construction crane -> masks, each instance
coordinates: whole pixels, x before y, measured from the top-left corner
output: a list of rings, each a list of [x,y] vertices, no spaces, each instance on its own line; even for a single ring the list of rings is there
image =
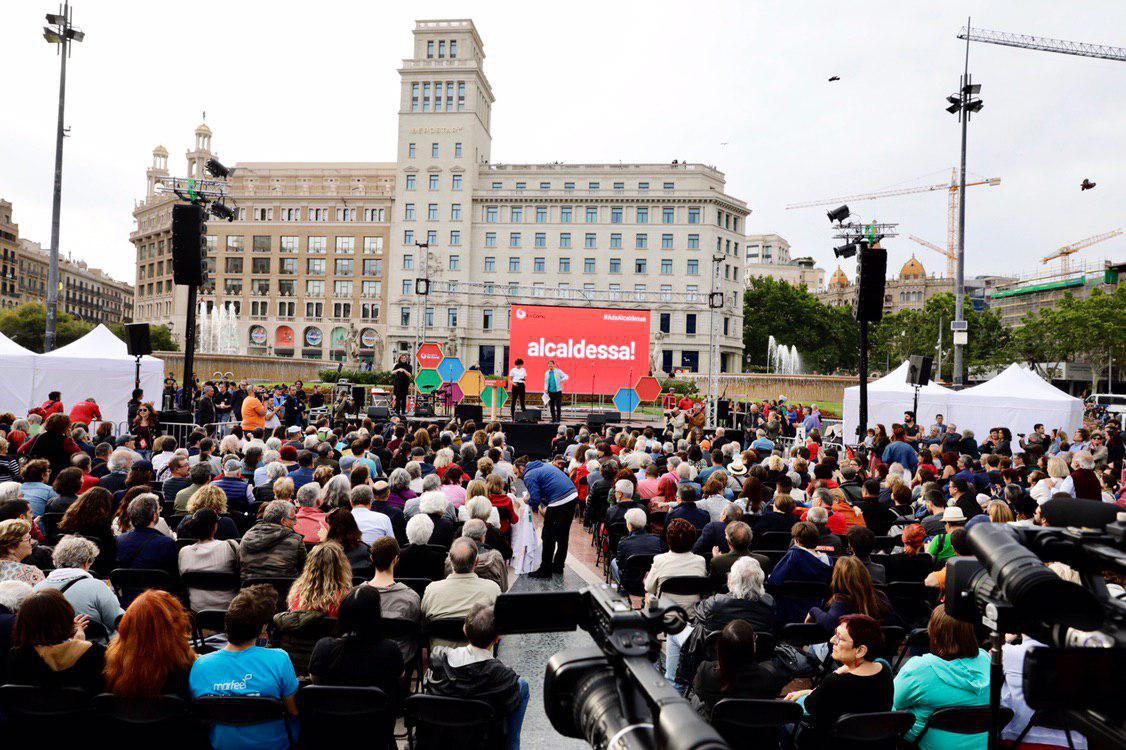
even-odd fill
[[[913,241],[945,256],[947,260],[946,269],[947,278],[953,278],[956,271],[957,251],[950,248],[944,248],[909,233],[908,237]]]
[[[963,27],[956,38],[976,42],[980,42],[1012,47],[1118,61],[1126,61],[1126,48],[1080,42],[1075,42],[1050,38],[996,31],[977,28],[969,29]]]
[[[1060,270],[1061,275],[1066,275],[1070,269],[1070,256],[1078,251],[1112,238],[1124,234],[1120,228],[1107,232],[1095,235],[1061,247],[1052,254],[1041,259],[1042,263],[1046,264],[1055,259],[1060,259],[1061,263]]]
[[[787,210],[827,205],[837,205],[849,202],[876,199],[943,190],[948,193],[947,250],[938,250],[948,257],[948,279],[954,277],[953,262],[949,260],[952,256],[956,259],[957,247],[957,219],[960,196],[957,168],[953,167],[950,182],[905,188],[892,189],[847,196],[843,196],[787,205]],[[997,186],[1002,182],[1000,177],[992,177],[965,183],[967,188],[975,186]]]

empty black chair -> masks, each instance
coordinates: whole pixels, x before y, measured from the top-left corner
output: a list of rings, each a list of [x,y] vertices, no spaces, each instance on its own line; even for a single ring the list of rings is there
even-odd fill
[[[44,739],[44,727],[52,727],[51,744],[61,746],[63,742],[74,742],[84,744],[89,734],[86,723],[90,710],[90,696],[81,688],[46,688],[16,685],[2,685],[0,689],[0,709],[6,717],[4,740],[6,747],[16,747],[18,743],[26,743],[30,746],[41,745]]]
[[[882,652],[871,655],[871,658],[883,658],[887,661],[889,666],[894,664],[907,637],[907,633],[904,628],[897,626],[881,626],[884,643]]]
[[[40,526],[44,535],[51,543],[55,543],[58,525],[61,521],[64,515],[63,513],[45,512],[40,518]]]
[[[209,653],[224,647],[227,643],[225,632],[225,610],[211,609],[192,612],[192,647],[199,654]],[[206,631],[211,631],[213,635],[207,636]]]
[[[415,591],[421,599],[426,587],[432,582],[430,579],[420,578],[402,578],[396,577],[395,581],[403,584]]]
[[[769,531],[755,537],[755,550],[786,550],[790,547],[792,540],[792,534],[789,532],[775,531]]]
[[[157,589],[169,592],[175,593],[176,589],[175,582],[172,576],[166,571],[158,569],[128,568],[116,568],[110,572],[109,578],[113,589],[123,607],[127,608],[131,601],[148,589]]]
[[[833,724],[831,746],[840,750],[895,750],[899,741],[914,724],[915,715],[907,711],[889,711],[885,712],[857,713],[844,714]]]
[[[894,581],[888,583],[886,591],[890,601],[896,612],[906,624],[913,627],[926,625],[938,599],[939,592],[937,588],[929,587],[920,582]]]
[[[109,632],[107,627],[99,621],[92,619],[88,621],[84,630],[85,640],[93,642],[97,642],[105,644],[109,638]]]
[[[914,654],[922,654],[929,650],[929,631],[925,628],[917,628],[908,632],[903,642],[901,650],[893,664],[893,671],[897,673],[904,663]]]
[[[900,536],[885,535],[883,536],[876,536],[875,543],[875,549],[885,553],[890,553],[892,549],[903,544]]]
[[[376,736],[375,747],[392,747],[394,743],[394,711],[385,693],[377,687],[346,687],[322,685],[305,685],[298,691],[297,698],[303,736],[309,739],[301,744],[310,747],[342,747],[352,744],[355,738]]]
[[[410,750],[446,750],[452,746],[462,750],[495,750],[505,746],[505,735],[503,719],[497,717],[491,705],[483,701],[423,694],[409,696],[404,702],[404,718]]]
[[[296,577],[252,577],[243,580],[241,587],[246,588],[253,585],[265,584],[274,587],[278,594],[277,611],[284,611],[287,607],[286,603],[289,591]]]
[[[193,699],[192,708],[195,715],[208,726],[223,725],[237,727],[250,726],[279,720],[284,721],[290,747],[294,745],[288,710],[281,701],[264,697],[242,696],[205,696]]]
[[[765,573],[769,574],[782,558],[786,554],[787,550],[756,549],[755,553],[768,558],[768,564],[762,566]]]
[[[991,727],[992,714],[990,705],[980,706],[960,706],[937,709],[928,719],[922,730],[912,743],[918,748],[927,733],[931,731],[943,731],[964,735],[973,735],[987,733]],[[1013,718],[1013,711],[1006,707],[1000,707],[999,727],[1005,727]]]
[[[746,750],[777,750],[783,727],[796,724],[802,719],[803,709],[798,703],[781,700],[747,699],[728,698],[718,701],[712,709],[711,724],[733,749]]]
[[[91,704],[100,728],[115,737],[115,742],[128,746],[158,745],[162,748],[180,748],[199,747],[206,744],[206,737],[202,727],[192,716],[190,704],[178,696],[164,695],[153,698],[126,698],[106,693],[94,697]]]
[[[619,573],[622,583],[622,588],[631,596],[643,597],[645,593],[643,582],[653,563],[654,555],[642,554],[635,554],[626,558]]]
[[[790,623],[783,626],[780,631],[778,640],[792,645],[799,648],[815,644],[827,642],[832,635],[817,623]]]
[[[445,618],[425,621],[422,627],[424,637],[428,639],[438,639],[463,644],[468,642],[464,632],[464,618]]]

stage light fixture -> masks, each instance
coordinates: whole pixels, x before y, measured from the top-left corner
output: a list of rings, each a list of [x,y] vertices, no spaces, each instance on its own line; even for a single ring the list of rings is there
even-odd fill
[[[844,205],[827,212],[827,215],[831,223],[838,223],[842,222],[850,216],[850,211],[848,205]]]
[[[850,258],[856,255],[858,250],[857,244],[853,243],[849,243],[844,245],[834,248],[834,253],[837,258]]]
[[[227,168],[215,158],[209,158],[205,164],[205,168],[208,174],[217,179],[225,179],[230,176],[231,170]]]
[[[210,213],[217,218],[222,220],[224,219],[230,222],[234,222],[236,215],[236,210],[221,203],[212,203],[209,207]]]

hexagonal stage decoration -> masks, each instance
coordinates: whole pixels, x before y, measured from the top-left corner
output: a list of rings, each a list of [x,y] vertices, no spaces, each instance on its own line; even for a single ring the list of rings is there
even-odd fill
[[[427,343],[420,346],[416,355],[416,360],[421,367],[427,369],[433,369],[437,367],[441,361],[443,356],[441,347],[437,344],[431,343]]]
[[[504,389],[494,386],[489,386],[482,391],[481,398],[484,407],[493,408],[494,404],[498,408],[502,408],[508,400],[508,393]]]
[[[455,383],[466,373],[466,368],[458,357],[444,357],[436,368],[445,382]]]
[[[441,376],[436,369],[421,369],[415,379],[415,383],[418,389],[421,393],[428,394],[433,392],[441,385],[443,381]]]
[[[613,402],[616,408],[620,412],[627,413],[635,411],[640,402],[640,399],[637,391],[631,388],[624,388],[618,390],[613,398]]]
[[[467,370],[459,380],[458,384],[464,396],[476,397],[480,396],[485,387],[485,375],[479,370]]]
[[[642,376],[633,388],[642,402],[649,402],[657,400],[660,396],[662,392],[660,382],[655,378],[651,376]]]

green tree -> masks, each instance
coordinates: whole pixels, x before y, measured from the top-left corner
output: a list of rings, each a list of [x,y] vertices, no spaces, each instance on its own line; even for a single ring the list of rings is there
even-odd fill
[[[1098,390],[1098,384],[1107,372],[1110,361],[1121,362],[1126,355],[1126,286],[1119,285],[1111,295],[1096,287],[1088,298],[1079,299],[1069,294],[1055,307],[1047,311],[1042,320],[1036,321],[1039,331],[1031,331],[1029,335],[1039,334],[1057,343],[1053,352],[1061,355],[1060,360],[1084,362],[1091,367],[1092,380],[1091,387],[1093,392]]]
[[[26,303],[17,307],[7,309],[0,313],[0,331],[25,348],[41,354],[44,348],[46,317],[46,307],[39,303]],[[92,330],[93,325],[74,318],[68,314],[60,312],[56,319],[56,348],[69,344]]]
[[[822,303],[803,286],[796,287],[774,278],[753,278],[744,296],[744,349],[749,365],[758,368],[766,368],[768,341],[772,335],[779,344],[794,345],[802,356],[807,369],[822,372],[854,367],[857,359],[858,328],[847,308],[833,308]]]

